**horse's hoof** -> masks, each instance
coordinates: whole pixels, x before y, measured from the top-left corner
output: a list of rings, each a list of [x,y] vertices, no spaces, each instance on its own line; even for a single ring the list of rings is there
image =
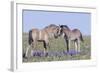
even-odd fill
[[[23,57],[24,59],[26,56],[24,52]]]
[[[73,54],[69,54],[72,56],[73,56]]]
[[[45,53],[45,57],[49,56],[48,55],[48,53]]]
[[[28,58],[25,54],[24,52],[23,57],[23,58],[27,59]]]

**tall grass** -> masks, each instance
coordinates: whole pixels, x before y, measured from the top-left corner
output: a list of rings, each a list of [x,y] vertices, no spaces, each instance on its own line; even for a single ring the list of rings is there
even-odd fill
[[[24,58],[23,57],[23,62],[35,62],[50,61],[55,61],[70,60],[86,60],[91,58],[91,36],[83,36],[84,42],[81,42],[81,52],[78,54],[74,55],[70,55],[56,56],[49,56],[45,57],[45,56],[40,57],[38,56],[34,56],[27,60]],[[48,51],[63,51],[67,49],[66,46],[64,39],[62,37],[58,37],[60,38],[54,39],[55,38],[50,39],[50,48],[48,48]],[[22,48],[24,54],[28,45],[28,34],[26,33],[21,34],[23,35],[22,42],[23,42],[22,44],[23,50]],[[37,47],[33,49],[33,51],[36,50],[42,50],[43,51],[44,50],[43,43],[42,42],[38,42],[36,46]],[[74,49],[74,45],[72,41],[71,43],[71,47],[70,50],[73,49]]]

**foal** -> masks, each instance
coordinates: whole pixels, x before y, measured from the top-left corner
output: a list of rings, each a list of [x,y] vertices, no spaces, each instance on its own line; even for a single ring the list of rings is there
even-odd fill
[[[44,54],[46,55],[47,50],[47,46],[50,47],[49,44],[49,38],[53,38],[51,37],[57,38],[60,33],[59,28],[60,30],[60,27],[53,24],[52,24],[48,26],[47,26],[43,29],[41,30],[34,28],[29,31],[29,36],[28,41],[29,39],[28,43],[29,41],[29,45],[26,51],[25,55],[27,58],[28,52],[29,50],[32,45],[34,49],[36,45],[36,43],[37,41],[42,42],[43,42],[44,48]]]
[[[80,41],[83,41],[82,32],[81,34],[80,30],[76,29],[70,30],[68,26],[66,25],[60,25],[61,31],[60,33],[64,35],[64,38],[66,42],[67,48],[68,53],[70,49],[70,41],[74,41],[75,48],[77,52],[80,52]]]

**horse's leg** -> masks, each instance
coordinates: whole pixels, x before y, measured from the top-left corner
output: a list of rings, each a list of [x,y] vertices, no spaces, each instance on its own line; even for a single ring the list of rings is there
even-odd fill
[[[68,53],[69,51],[69,44],[68,40],[64,40],[66,41],[67,51]]]
[[[78,52],[80,52],[80,42],[79,38],[77,43],[78,47]]]
[[[74,41],[75,46],[75,50],[78,51],[77,47],[78,49],[77,45],[77,41],[78,40]]]
[[[71,40],[68,40],[69,45],[68,43],[69,49],[70,51],[70,44]]]
[[[50,46],[49,41],[47,44],[50,50]]]
[[[48,54],[47,46],[48,47],[50,48],[49,41],[49,40],[44,40],[44,53],[46,57]]]
[[[29,45],[26,50],[25,55],[26,59],[28,57],[28,53],[31,46],[32,45]]]
[[[47,42],[43,41],[44,49],[44,54],[45,54],[47,47],[46,48],[46,43]]]
[[[35,41],[31,43],[32,44],[27,47],[25,57],[29,57],[28,56],[30,57],[33,56],[33,52],[32,51],[35,47],[36,46]]]
[[[33,52],[36,47],[37,41],[38,40],[34,40],[33,44],[32,42],[32,47],[30,51],[31,56],[33,56]]]
[[[32,44],[32,49],[35,49],[36,48],[37,40],[35,40]]]
[[[46,55],[47,47],[47,45],[45,41],[43,41],[44,49],[44,55]]]

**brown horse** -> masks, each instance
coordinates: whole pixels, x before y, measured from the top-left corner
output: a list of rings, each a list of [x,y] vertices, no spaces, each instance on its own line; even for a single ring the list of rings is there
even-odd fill
[[[45,28],[41,30],[34,28],[29,31],[29,39],[28,37],[29,41],[28,40],[29,44],[29,45],[26,51],[25,56],[26,58],[28,56],[28,52],[31,46],[34,48],[36,47],[36,43],[37,41],[42,42],[43,42],[44,48],[44,56],[47,52],[47,46],[50,47],[49,44],[49,38],[53,38],[51,37],[57,38],[60,33],[60,27],[53,24],[49,24],[51,25],[45,27]]]
[[[75,48],[77,52],[80,52],[80,41],[83,41],[82,32],[81,34],[80,30],[76,29],[70,30],[70,28],[66,25],[60,25],[61,30],[60,33],[61,33],[60,36],[62,33],[66,42],[67,48],[68,53],[69,52],[70,46],[70,41],[74,41]]]

